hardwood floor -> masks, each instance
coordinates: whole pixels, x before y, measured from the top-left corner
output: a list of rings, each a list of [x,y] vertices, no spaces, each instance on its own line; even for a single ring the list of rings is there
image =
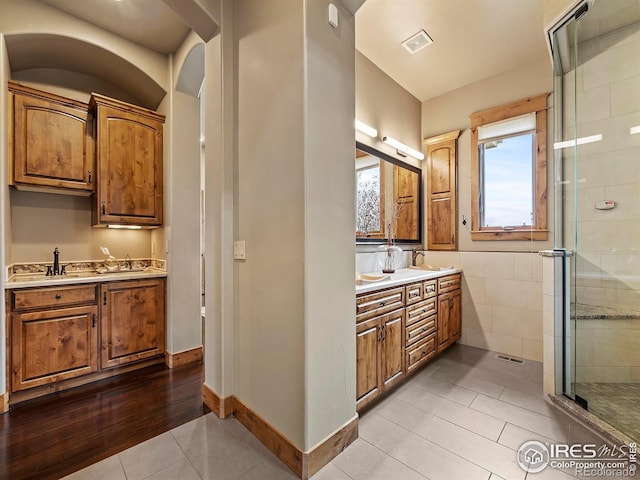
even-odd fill
[[[162,365],[156,365],[133,372],[12,406],[9,412],[0,416],[0,479],[57,479],[201,416],[210,411],[202,402],[202,364],[186,366],[171,370]]]

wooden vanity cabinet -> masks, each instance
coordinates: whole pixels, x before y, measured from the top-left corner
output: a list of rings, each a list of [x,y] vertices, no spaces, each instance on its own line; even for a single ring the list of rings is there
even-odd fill
[[[13,290],[7,292],[10,314],[11,382],[11,393],[92,373],[98,371],[97,296],[97,284],[88,284],[77,286],[54,287]]]
[[[461,335],[461,290],[460,285],[461,279],[459,274],[444,277],[439,279],[439,291],[441,292],[438,296],[438,348],[441,350],[445,349],[459,339]]]
[[[108,282],[101,285],[100,297],[101,327],[101,365],[102,369],[115,367],[164,354],[165,350],[165,279]]]
[[[375,399],[386,390],[402,380],[405,374],[404,362],[405,308],[397,308],[397,304],[404,305],[404,298],[405,286],[380,292],[376,292],[359,296],[357,300],[360,314],[356,318],[356,396],[357,408],[361,408]],[[380,314],[381,310],[385,311],[389,305],[396,305],[396,310]]]
[[[94,189],[95,174],[92,117],[88,110],[88,104],[21,85],[13,82],[9,82],[12,105],[10,144],[11,174],[11,184],[19,189],[32,190],[81,195],[90,195]]]
[[[162,114],[93,93],[89,105],[96,118],[96,144],[98,176],[97,181],[97,191],[94,197],[92,223],[96,225],[105,224],[115,224],[153,226],[163,225],[163,126],[165,118]]]
[[[380,396],[387,390],[430,361],[461,337],[461,273],[456,273],[437,278],[362,294],[356,295],[356,409],[359,410]]]

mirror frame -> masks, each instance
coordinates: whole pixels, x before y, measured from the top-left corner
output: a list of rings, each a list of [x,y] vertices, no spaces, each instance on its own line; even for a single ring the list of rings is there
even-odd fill
[[[417,239],[395,239],[395,244],[422,244],[423,218],[423,195],[422,172],[420,168],[413,166],[364,143],[356,141],[356,148],[390,163],[399,166],[417,174],[418,178],[418,234]],[[355,237],[356,245],[377,245],[386,243],[388,238],[371,238]]]

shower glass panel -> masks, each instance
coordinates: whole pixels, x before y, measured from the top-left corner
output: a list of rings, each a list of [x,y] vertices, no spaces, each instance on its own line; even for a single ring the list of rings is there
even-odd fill
[[[592,0],[579,7],[552,35],[554,77],[555,246],[567,254],[565,292],[568,306],[564,322],[564,393],[596,415],[636,440],[640,440],[640,412],[637,408],[640,397],[640,131],[640,88],[640,3],[623,0]]]

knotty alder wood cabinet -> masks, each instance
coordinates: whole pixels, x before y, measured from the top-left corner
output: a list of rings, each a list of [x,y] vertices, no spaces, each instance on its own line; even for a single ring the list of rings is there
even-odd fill
[[[73,381],[75,385],[103,378],[109,370],[119,367],[137,368],[149,364],[141,361],[158,357],[162,360],[165,350],[165,278],[152,279],[18,289],[7,291],[7,304],[10,321],[10,351],[11,393],[22,392],[26,394],[22,399],[45,394],[58,389],[52,385],[65,381]],[[35,393],[23,392],[36,387],[48,386],[53,388],[34,389]]]
[[[358,411],[377,398],[392,386],[402,381],[407,375],[418,369],[460,338],[461,328],[461,274],[457,273],[438,278],[415,282],[405,285],[357,295],[356,300],[356,407]]]
[[[11,98],[11,126],[9,153],[12,165],[10,169],[11,179],[10,183],[19,189],[34,190],[90,196],[94,189],[95,174],[92,117],[86,103],[81,102],[27,87],[13,82],[9,82],[9,90]]]
[[[97,190],[94,198],[92,223],[96,225],[105,224],[130,224],[148,226],[157,226],[162,224],[163,218],[163,126],[165,117],[158,113],[93,93],[90,102],[90,108],[95,111],[96,121],[96,144],[98,175],[97,180]]]
[[[97,300],[97,284],[75,286],[13,290],[8,292],[10,312],[11,344],[11,391],[18,391],[91,373],[98,371]]]
[[[105,369],[163,354],[165,347],[165,281],[161,279],[128,281],[104,283],[101,287],[101,367]]]

